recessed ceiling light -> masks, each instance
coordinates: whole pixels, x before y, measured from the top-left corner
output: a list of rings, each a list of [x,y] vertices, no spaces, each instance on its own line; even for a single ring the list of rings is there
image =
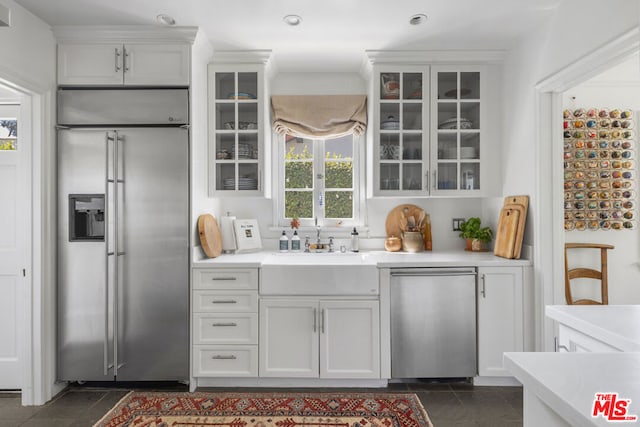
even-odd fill
[[[288,15],[284,16],[283,21],[287,24],[291,26],[297,26],[302,23],[302,19],[300,16],[296,15]]]
[[[175,25],[176,22],[175,19],[170,16],[166,14],[160,14],[156,16],[157,23],[158,22],[163,25],[169,25],[167,26]]]
[[[409,22],[412,25],[419,25],[427,21],[427,15],[423,14],[417,14],[410,17]]]

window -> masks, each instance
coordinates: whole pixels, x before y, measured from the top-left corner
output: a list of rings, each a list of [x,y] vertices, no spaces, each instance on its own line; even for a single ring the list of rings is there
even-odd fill
[[[316,218],[319,226],[335,226],[359,224],[360,199],[359,156],[358,142],[360,137],[348,135],[330,139],[310,139],[285,135],[280,144],[279,157],[281,183],[278,200],[279,207],[278,211],[279,225],[287,226],[292,218],[298,218],[303,226],[315,225]]]
[[[13,151],[17,149],[17,119],[14,117],[0,117],[0,151]]]

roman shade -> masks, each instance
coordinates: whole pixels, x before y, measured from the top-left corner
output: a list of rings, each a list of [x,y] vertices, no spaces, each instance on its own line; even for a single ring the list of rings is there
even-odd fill
[[[271,97],[273,128],[278,134],[287,134],[298,137],[317,138],[339,137],[350,134],[361,135],[365,132],[367,122],[366,95],[279,95]]]

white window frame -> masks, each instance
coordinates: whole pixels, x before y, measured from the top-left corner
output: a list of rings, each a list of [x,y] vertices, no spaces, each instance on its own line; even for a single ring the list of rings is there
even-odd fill
[[[350,232],[352,227],[364,227],[365,193],[364,189],[365,177],[364,165],[365,161],[365,136],[352,135],[353,141],[353,219],[325,219],[322,214],[317,217],[317,226],[327,229],[335,229],[339,231],[343,229],[345,233]],[[285,135],[274,134],[271,141],[275,141],[273,152],[273,169],[275,170],[273,186],[276,190],[273,195],[274,223],[275,227],[290,227],[290,219],[284,217],[285,169],[285,158],[286,152]],[[314,184],[317,180],[319,161],[320,158],[324,164],[324,143],[316,143],[332,138],[307,138],[313,140],[313,153],[314,157],[313,168]],[[300,228],[316,227],[315,218],[313,219],[300,219]],[[317,202],[317,195],[314,195],[314,210]],[[314,193],[319,190],[314,186]]]

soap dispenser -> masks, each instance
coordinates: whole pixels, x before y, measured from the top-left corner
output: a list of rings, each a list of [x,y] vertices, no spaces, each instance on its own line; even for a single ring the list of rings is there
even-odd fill
[[[292,237],[291,240],[291,251],[294,252],[299,252],[300,250],[300,238],[297,232],[295,229]]]
[[[354,227],[352,232],[351,233],[351,251],[354,252],[359,252],[359,235],[355,227]]]
[[[279,240],[279,251],[282,252],[288,252],[288,237],[286,236],[286,232],[284,229],[282,232],[282,235]]]

